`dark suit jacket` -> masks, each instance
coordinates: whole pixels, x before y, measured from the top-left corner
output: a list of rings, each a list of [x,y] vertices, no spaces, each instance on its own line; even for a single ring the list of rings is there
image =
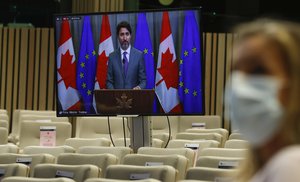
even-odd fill
[[[120,47],[109,55],[108,65],[107,78],[106,83],[107,89],[132,89],[138,85],[141,89],[145,89],[146,85],[146,80],[145,65],[143,55],[144,54],[140,51],[131,46],[131,50],[130,51],[128,69],[126,79],[125,76],[121,59],[121,54]]]

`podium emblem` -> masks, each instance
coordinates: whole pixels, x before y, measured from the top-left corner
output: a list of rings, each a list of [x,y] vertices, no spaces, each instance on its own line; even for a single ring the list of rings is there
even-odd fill
[[[132,103],[133,99],[132,98],[128,98],[128,96],[124,93],[123,92],[120,98],[116,97],[117,104],[117,108],[122,109],[131,109],[132,107]]]

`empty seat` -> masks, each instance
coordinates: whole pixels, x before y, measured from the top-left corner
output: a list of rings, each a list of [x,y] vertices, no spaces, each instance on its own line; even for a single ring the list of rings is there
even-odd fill
[[[246,154],[247,150],[245,149],[236,149],[220,148],[205,148],[199,152],[198,156],[216,156],[227,157],[231,157],[244,158]]]
[[[67,177],[72,179],[77,182],[81,182],[89,178],[96,178],[100,176],[100,171],[98,167],[93,165],[79,165],[73,166],[69,165],[53,164],[39,164],[34,167],[33,177],[40,178],[48,178],[63,177]]]
[[[195,157],[195,153],[192,149],[186,148],[162,148],[146,147],[142,147],[140,148],[139,148],[137,153],[139,154],[156,155],[181,155],[187,158],[188,160],[188,167],[192,167],[194,163]]]
[[[244,140],[234,139],[230,139],[232,140],[227,140],[225,143],[224,148],[228,148],[239,149],[247,149],[249,148],[249,144],[248,141]]]
[[[178,125],[179,117],[177,116],[168,116],[168,118],[166,116],[151,116],[150,119],[152,123],[152,137],[155,138],[159,139],[163,141],[163,147],[164,147],[169,139],[169,132],[168,119],[169,119],[170,124],[171,134],[172,135],[175,137],[175,136],[178,131]],[[171,139],[173,138],[171,135],[170,140]]]
[[[229,136],[228,140],[236,139],[243,140],[244,139],[241,133],[233,132],[235,133],[231,133]]]
[[[228,138],[228,134],[229,134],[228,130],[227,130],[223,128],[206,129],[204,129],[190,128],[192,129],[187,129],[186,132],[197,133],[217,133],[221,135],[222,135],[222,140],[221,145],[224,146],[225,142]]]
[[[0,109],[0,114],[7,114],[7,110],[5,109]]]
[[[132,182],[132,180],[118,180],[114,179],[98,178],[91,178],[84,181],[87,182]],[[134,180],[136,182],[160,182],[159,180],[148,178],[149,179]]]
[[[110,146],[111,144],[110,140],[106,138],[69,138],[65,140],[65,145],[73,147],[76,151],[79,147],[86,146]]]
[[[23,151],[24,154],[44,154],[42,153],[50,154],[56,157],[57,157],[62,153],[75,153],[75,149],[69,146],[57,146],[53,147],[35,146],[28,146],[24,148]]]
[[[229,169],[238,167],[240,164],[240,162],[245,158],[228,157],[210,156],[200,156],[197,161],[196,164],[196,166],[201,167],[221,168],[225,169]]]
[[[152,147],[161,148],[163,147],[163,141],[159,139],[155,138],[153,138],[152,141]],[[125,143],[124,138],[117,138],[119,139],[115,139],[114,142],[115,146],[119,147],[121,146],[125,146]],[[126,146],[129,146],[130,144],[130,138],[126,138]]]
[[[55,145],[59,146],[60,145],[64,145],[66,139],[70,138],[71,136],[71,130],[72,132],[71,124],[68,122],[41,122],[27,121],[21,123],[21,127],[19,145],[20,148],[23,148],[27,146],[39,146],[40,144],[40,127],[49,126],[55,127],[56,134],[55,139]]]
[[[29,168],[28,166],[24,164],[19,164],[16,163],[12,164],[0,164],[0,180],[6,177],[14,176],[18,176],[27,177],[29,174]]]
[[[123,159],[124,156],[128,154],[132,153],[132,149],[128,147],[101,147],[88,146],[84,147],[80,147],[77,152],[77,153],[88,154],[103,154],[107,153],[115,155],[118,159],[118,163],[121,163]]]
[[[55,163],[55,157],[51,155],[47,154],[34,154],[30,155],[24,154],[0,154],[0,164],[20,163],[24,164],[30,167],[30,175],[32,175],[32,170],[37,164],[48,163]]]
[[[3,120],[9,121],[9,115],[8,117],[7,113],[0,113],[0,119]]]
[[[3,144],[7,144],[8,142],[8,129],[3,127],[0,127],[0,145]]]
[[[18,153],[19,151],[19,147],[13,144],[7,144],[3,145],[0,145],[0,154],[5,153]]]
[[[8,177],[4,179],[3,178],[2,182],[75,182],[74,180],[67,178],[59,177],[61,178],[41,178],[25,177]]]
[[[122,165],[112,165],[107,168],[106,177],[106,178],[111,179],[135,180],[141,179],[152,178],[159,180],[163,182],[172,182],[176,181],[176,172],[175,168],[166,165],[160,166],[142,166]]]
[[[8,129],[9,129],[9,122],[7,120],[1,119],[0,120],[0,127],[2,127]]]
[[[180,116],[179,119],[178,130],[179,132],[183,132],[187,130],[185,129],[193,128],[194,124],[197,123],[202,125],[201,129],[202,128],[209,129],[217,128],[221,128],[221,117],[216,115],[207,115],[205,116]]]
[[[222,135],[221,135],[217,133],[193,133],[184,132],[180,133],[177,133],[176,138],[177,139],[194,140],[213,140],[218,141],[221,145],[223,140],[223,139]]]
[[[91,164],[96,166],[100,168],[103,176],[106,172],[106,168],[110,165],[117,164],[118,160],[116,156],[111,154],[68,154],[64,153],[66,154],[60,154],[57,159],[57,164],[74,165]]]
[[[161,156],[156,155],[136,154],[129,154],[124,157],[123,164],[128,165],[147,166],[157,166],[166,165],[174,167],[178,171],[178,175],[179,179],[184,179],[186,171],[188,167],[188,160],[186,157],[178,155],[159,155]]]
[[[108,121],[108,117],[77,117],[76,120],[76,137],[85,138],[100,138],[104,137],[109,139],[110,138],[109,134]],[[123,119],[119,117],[109,117],[111,134],[113,139],[119,138],[123,138],[124,137],[123,132]],[[127,136],[129,136],[128,128],[126,126],[125,131]],[[125,117],[124,119],[125,123],[127,123],[127,119]]]
[[[216,181],[221,181],[226,180],[231,181],[234,177],[236,173],[236,170],[232,169],[221,169],[215,168],[197,167],[193,167],[195,168],[190,168],[187,172],[186,179],[191,180],[197,180]]]

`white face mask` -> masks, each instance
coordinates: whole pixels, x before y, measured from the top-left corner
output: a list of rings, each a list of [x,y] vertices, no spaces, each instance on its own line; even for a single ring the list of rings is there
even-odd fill
[[[232,124],[233,130],[237,129],[254,147],[260,146],[269,140],[273,136],[275,132],[279,129],[283,112],[281,105],[278,100],[278,92],[281,86],[280,81],[270,76],[256,75],[247,75],[239,71],[234,71],[232,75],[232,84],[227,84],[225,94],[225,101],[230,107],[230,113]]]

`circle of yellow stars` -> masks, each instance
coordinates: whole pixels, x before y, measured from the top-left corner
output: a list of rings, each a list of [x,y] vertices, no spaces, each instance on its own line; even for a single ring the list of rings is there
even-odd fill
[[[88,61],[90,59],[90,55],[88,53],[84,56],[86,61]],[[85,82],[82,82],[81,87],[84,89],[86,89],[87,86]],[[83,79],[85,75],[83,74],[85,73],[81,72],[80,71],[79,76],[82,80]],[[92,92],[89,88],[86,92],[87,95],[92,95]],[[81,62],[80,65],[81,68],[85,68],[86,64],[85,66],[85,62]],[[94,49],[92,52],[92,56],[96,56],[96,52]]]

